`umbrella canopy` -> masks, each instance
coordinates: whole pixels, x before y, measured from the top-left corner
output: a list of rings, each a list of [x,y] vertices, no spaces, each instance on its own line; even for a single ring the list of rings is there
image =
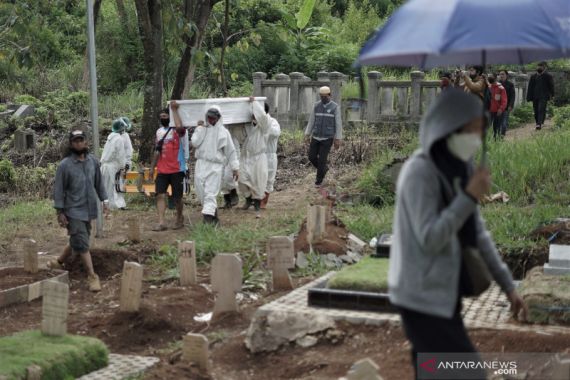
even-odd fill
[[[361,65],[379,65],[412,66],[427,68],[465,64],[522,64],[541,60],[565,57],[570,54],[570,0],[410,0],[397,10],[382,28],[362,48],[357,63]]]

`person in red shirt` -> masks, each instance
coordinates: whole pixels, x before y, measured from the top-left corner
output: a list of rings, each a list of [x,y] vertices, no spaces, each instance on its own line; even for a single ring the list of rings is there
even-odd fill
[[[493,135],[495,140],[504,137],[504,133],[501,132],[501,127],[505,111],[508,103],[506,90],[497,80],[497,75],[494,73],[490,73],[487,78],[489,85],[489,89],[491,93],[490,110],[491,118],[493,125]]]

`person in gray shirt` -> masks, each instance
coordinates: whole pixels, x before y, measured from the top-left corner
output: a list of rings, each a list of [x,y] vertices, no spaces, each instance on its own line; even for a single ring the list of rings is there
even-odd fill
[[[62,269],[65,262],[72,254],[81,256],[83,263],[88,274],[88,280],[89,290],[94,292],[102,290],[99,279],[94,270],[89,249],[91,221],[97,218],[98,202],[103,202],[104,213],[108,213],[108,200],[101,176],[99,161],[92,155],[88,153],[87,143],[85,133],[80,130],[75,130],[70,133],[69,142],[70,146],[66,156],[61,162],[57,168],[54,187],[54,207],[57,212],[57,219],[60,226],[68,229],[69,243],[59,258],[48,263],[48,267]]]
[[[340,106],[331,99],[331,91],[329,87],[323,86],[319,91],[321,100],[316,103],[310,115],[305,132],[305,139],[306,143],[310,142],[309,153],[309,161],[317,170],[315,185],[318,189],[321,186],[328,169],[327,161],[330,150],[334,144],[335,149],[339,149],[342,138],[342,123]]]

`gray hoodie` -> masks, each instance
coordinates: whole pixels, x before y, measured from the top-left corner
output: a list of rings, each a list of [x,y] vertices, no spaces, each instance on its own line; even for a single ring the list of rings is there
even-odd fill
[[[456,90],[451,90],[442,93],[434,102],[423,118],[420,127],[420,149],[406,162],[398,179],[396,205],[388,282],[391,303],[418,312],[451,319],[457,305],[461,259],[461,247],[457,234],[469,216],[475,212],[478,248],[493,277],[506,293],[514,288],[513,280],[508,268],[502,261],[482,219],[476,202],[460,189],[452,190],[443,176],[428,153],[434,143],[456,131],[464,125],[482,114],[481,102],[476,96]],[[444,192],[453,200],[447,206],[443,198]]]

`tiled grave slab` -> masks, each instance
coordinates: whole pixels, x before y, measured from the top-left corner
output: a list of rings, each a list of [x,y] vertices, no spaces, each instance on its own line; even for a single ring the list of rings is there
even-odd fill
[[[127,355],[111,354],[109,356],[109,365],[102,369],[81,377],[77,380],[123,380],[140,374],[154,365],[159,362],[160,359],[155,357],[148,357]]]

